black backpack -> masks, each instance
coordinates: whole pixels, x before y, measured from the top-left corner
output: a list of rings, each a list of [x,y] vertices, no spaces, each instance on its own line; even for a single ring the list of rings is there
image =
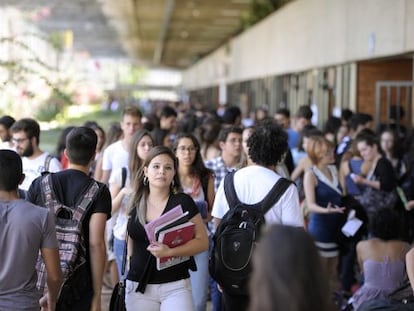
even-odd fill
[[[213,237],[213,246],[210,254],[209,265],[209,271],[212,278],[229,294],[239,295],[248,293],[247,287],[251,269],[250,263],[255,244],[258,240],[260,236],[260,230],[265,221],[264,216],[269,209],[274,206],[292,182],[284,178],[280,178],[262,201],[252,205],[244,204],[238,200],[234,187],[234,171],[226,175],[224,182],[224,190],[230,209],[223,217]]]

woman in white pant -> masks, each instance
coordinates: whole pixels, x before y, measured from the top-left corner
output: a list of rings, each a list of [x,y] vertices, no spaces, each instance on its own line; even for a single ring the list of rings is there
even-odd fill
[[[118,169],[111,174],[109,181],[109,187],[112,199],[112,213],[118,213],[113,227],[114,243],[113,248],[119,276],[122,280],[121,269],[125,245],[125,241],[127,222],[127,206],[131,195],[132,187],[132,183],[131,181],[137,173],[148,153],[154,144],[150,132],[145,129],[140,129],[133,135],[129,151],[129,160],[128,167]]]
[[[189,277],[189,270],[194,262],[193,260],[188,260],[161,270],[156,267],[156,258],[187,256],[192,256],[208,249],[208,240],[204,223],[192,198],[184,193],[179,193],[180,183],[177,173],[177,160],[171,149],[161,146],[157,146],[150,151],[142,167],[134,180],[133,189],[133,196],[130,203],[130,210],[127,228],[129,237],[128,248],[128,254],[131,255],[126,284],[126,306],[128,311],[139,310],[153,311],[164,310],[173,310],[190,311],[194,309],[192,299]],[[183,212],[188,212],[188,220],[194,224],[194,234],[192,239],[185,243],[171,249],[166,245],[148,238],[144,226],[177,206],[181,205]]]

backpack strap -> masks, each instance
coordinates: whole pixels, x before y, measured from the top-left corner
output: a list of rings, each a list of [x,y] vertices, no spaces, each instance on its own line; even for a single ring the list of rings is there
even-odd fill
[[[95,199],[99,191],[99,187],[98,183],[94,180],[92,180],[86,192],[81,197],[75,206],[77,206],[76,207],[73,213],[73,218],[82,222],[86,214],[85,212]]]
[[[99,191],[99,187],[98,183],[94,180],[92,180],[86,192],[80,197],[78,201],[74,206],[75,208],[73,212],[73,219],[77,220],[82,221],[86,213],[84,213],[89,206],[95,199]],[[49,174],[42,175],[41,184],[41,192],[43,203],[46,208],[49,208],[53,206],[52,202],[55,201],[61,202],[57,198],[54,191],[53,186],[52,177],[52,173],[47,173]]]
[[[121,176],[121,189],[124,188],[126,183],[127,171],[126,167],[122,167]]]
[[[41,195],[43,203],[46,208],[50,208],[53,200],[56,200],[55,194],[53,190],[52,175],[51,173],[47,173],[42,175],[41,180]]]
[[[224,182],[224,190],[226,198],[227,201],[230,209],[235,207],[241,203],[237,196],[234,186],[234,177],[235,171],[233,171],[225,175]]]
[[[48,154],[45,159],[44,167],[44,171],[47,172],[49,172],[50,164],[50,163],[53,158],[53,156],[52,156],[49,154]]]
[[[292,183],[291,181],[285,178],[281,177],[275,184],[266,196],[260,203],[261,206],[264,214],[273,206],[277,203],[282,196]]]
[[[250,206],[254,208],[261,208],[264,214],[273,206],[275,205],[288,188],[292,183],[292,182],[285,178],[281,177],[275,184],[265,197],[260,202],[253,204],[243,204]],[[224,189],[226,198],[230,209],[242,203],[238,198],[234,186],[234,178],[235,170],[225,176],[224,183]]]

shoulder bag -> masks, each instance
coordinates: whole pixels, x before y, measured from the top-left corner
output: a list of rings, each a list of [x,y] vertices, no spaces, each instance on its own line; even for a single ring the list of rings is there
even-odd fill
[[[127,253],[128,239],[128,231],[126,234],[123,255],[120,280],[115,286],[112,293],[110,301],[109,311],[126,311],[125,300],[125,289],[126,277],[124,277],[125,270],[126,266]]]

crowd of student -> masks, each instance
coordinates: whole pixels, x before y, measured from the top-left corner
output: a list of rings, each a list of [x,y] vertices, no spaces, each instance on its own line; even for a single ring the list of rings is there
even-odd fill
[[[372,116],[345,110],[340,118],[330,117],[322,131],[312,124],[312,111],[309,106],[301,106],[291,118],[289,109],[278,109],[274,116],[269,116],[266,109],[261,109],[254,119],[243,119],[239,107],[228,107],[219,115],[215,112],[176,109],[172,106],[165,106],[144,117],[138,107],[128,106],[123,108],[120,122],[112,124],[106,131],[92,120],[81,127],[70,127],[63,129],[54,156],[40,149],[40,126],[34,119],[26,118],[15,121],[11,116],[0,117],[0,150],[14,150],[21,158],[20,168],[13,154],[0,152],[0,217],[6,217],[4,210],[13,199],[44,206],[42,172],[54,173],[52,179],[54,190],[66,206],[74,206],[93,180],[98,181],[100,192],[83,224],[91,278],[92,294],[74,306],[72,310],[100,310],[100,297],[105,271],[109,271],[110,279],[107,285],[112,287],[121,279],[126,278],[126,310],[206,310],[207,300],[211,299],[213,310],[330,310],[353,307],[359,310],[372,310],[368,303],[384,301],[410,277],[414,289],[413,251],[409,249],[414,236],[412,210],[414,206],[414,145],[411,134],[396,119],[374,133]],[[264,217],[269,228],[255,253],[250,295],[233,295],[209,277],[208,264],[213,234],[229,208],[224,192],[223,179],[231,171],[236,171],[234,181],[236,194],[243,203],[252,204],[260,201],[282,176],[295,181]],[[194,238],[182,246],[171,248],[147,238],[144,225],[180,204],[195,224]],[[19,274],[28,284],[5,284],[13,270],[10,260],[20,252],[6,238],[10,236],[0,228],[1,258],[10,262],[0,269],[0,303],[0,310],[13,305],[14,309],[39,310],[30,299],[14,304],[23,291],[34,291],[33,278],[34,268]],[[47,283],[48,291],[40,288],[42,309],[53,309],[61,279],[56,269],[57,245],[49,230],[30,251],[32,260],[40,249],[50,273]],[[155,267],[155,257],[192,256],[191,260],[161,271]],[[363,224],[352,237],[345,237],[340,230],[355,211]],[[121,276],[123,257],[127,249],[128,271]],[[6,168],[13,159],[13,171]],[[14,216],[15,224],[19,224],[19,217]]]

